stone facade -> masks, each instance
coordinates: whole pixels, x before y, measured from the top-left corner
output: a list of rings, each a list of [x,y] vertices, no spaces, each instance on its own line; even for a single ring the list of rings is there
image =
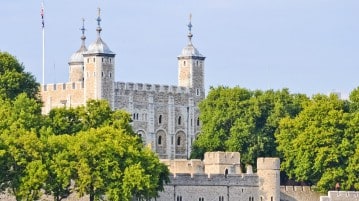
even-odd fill
[[[167,165],[172,174],[170,178],[170,183],[165,186],[165,191],[160,193],[160,197],[155,201],[166,201],[170,200],[179,201],[197,200],[214,201],[233,201],[237,200],[264,201],[280,201],[279,168],[280,163],[278,158],[258,158],[257,163],[257,174],[247,170],[247,173],[242,173],[240,167],[240,154],[237,152],[207,152],[203,161],[199,160],[162,160],[163,163]]]
[[[84,27],[82,27],[82,44],[79,50],[74,53],[70,58],[69,63],[69,82],[65,83],[51,84],[41,86],[41,96],[44,103],[42,110],[44,114],[48,113],[52,108],[63,107],[73,107],[84,105],[89,99],[101,99],[108,100],[111,107],[115,110],[125,110],[131,114],[133,120],[132,125],[133,129],[142,137],[143,141],[157,153],[160,158],[167,158],[171,159],[180,158],[187,159],[190,155],[192,144],[200,130],[199,112],[198,103],[205,97],[204,82],[204,58],[192,44],[191,22],[189,25],[188,44],[177,58],[178,62],[178,86],[172,86],[156,84],[118,82],[114,80],[115,74],[115,55],[102,39],[100,34],[102,30],[100,24],[101,20],[99,12],[97,29],[98,36],[96,41],[86,47],[85,42]]]

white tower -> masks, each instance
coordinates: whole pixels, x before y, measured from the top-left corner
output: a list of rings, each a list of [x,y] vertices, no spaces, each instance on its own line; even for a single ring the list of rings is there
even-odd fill
[[[100,23],[101,21],[100,13],[100,9],[98,9],[98,19],[97,17],[98,26],[96,30],[98,34],[97,40],[90,45],[87,52],[84,55],[84,61],[85,65],[84,72],[84,89],[85,93],[84,96],[86,101],[90,99],[103,99],[108,100],[111,107],[113,108],[114,102],[114,81],[115,73],[114,69],[115,65],[115,54],[111,51],[107,45],[101,38],[100,34],[102,30]]]
[[[193,46],[192,41],[193,34],[191,32],[192,27],[191,20],[191,14],[190,16],[190,21],[188,25],[189,32],[188,37],[189,41],[187,46],[183,49],[181,55],[178,56],[178,84],[179,86],[191,88],[191,90],[194,94],[195,102],[202,100],[205,96],[204,83],[204,63],[205,57],[201,55],[197,49]]]

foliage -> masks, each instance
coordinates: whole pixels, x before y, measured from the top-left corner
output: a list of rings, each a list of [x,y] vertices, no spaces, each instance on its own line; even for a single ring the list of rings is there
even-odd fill
[[[202,157],[205,151],[237,151],[241,152],[241,159],[244,164],[254,164],[257,157],[276,156],[276,147],[274,134],[281,118],[288,116],[294,116],[300,112],[302,108],[302,104],[309,99],[303,95],[291,95],[287,89],[279,91],[267,90],[269,91],[252,91],[242,88],[236,87],[232,88],[222,87],[217,88],[212,88],[205,100],[201,102],[199,106],[201,111],[200,118],[203,124],[200,134],[194,144],[192,157]]]
[[[353,114],[350,114],[346,106],[346,101],[340,100],[337,96],[333,95],[328,96],[322,95],[316,95],[300,114],[294,118],[285,118],[281,120],[276,136],[278,145],[278,150],[282,155],[283,159],[281,167],[289,177],[298,181],[305,181],[312,184],[316,184],[320,191],[325,191],[333,188],[337,182],[341,183],[342,189],[349,189],[354,186],[356,178],[352,173],[357,173],[356,168],[353,164],[354,147],[354,137],[357,132],[358,118],[352,120]],[[347,172],[349,163],[353,165],[353,170]],[[355,127],[349,125],[351,124],[355,125]]]
[[[6,52],[0,52],[0,94],[1,98],[6,99],[15,99],[19,94],[24,93],[29,97],[33,99],[37,99],[39,90],[39,85],[36,81],[33,75],[24,71],[24,66],[13,56]]]
[[[154,154],[150,154],[145,150],[137,137],[126,134],[125,130],[118,130],[108,126],[103,128],[93,129],[79,133],[76,137],[72,151],[76,158],[75,166],[76,170],[76,177],[75,182],[77,191],[82,195],[86,194],[90,194],[90,200],[95,200],[106,194],[110,200],[130,200],[135,195],[150,198],[157,196],[158,186],[161,174],[163,171],[163,166],[158,160]]]

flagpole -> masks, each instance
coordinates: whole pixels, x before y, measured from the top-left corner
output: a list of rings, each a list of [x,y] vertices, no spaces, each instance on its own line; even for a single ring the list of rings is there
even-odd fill
[[[45,36],[44,19],[44,5],[42,1],[41,15],[42,19],[42,85],[46,84],[45,83]]]

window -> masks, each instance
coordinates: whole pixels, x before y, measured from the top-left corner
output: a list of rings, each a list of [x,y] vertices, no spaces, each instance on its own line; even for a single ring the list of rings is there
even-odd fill
[[[196,95],[199,96],[200,94],[200,89],[197,88],[196,91]]]
[[[224,201],[224,196],[219,196],[219,201]]]
[[[177,145],[180,146],[181,144],[181,139],[180,135],[177,139]]]
[[[158,139],[158,145],[161,145],[162,141],[162,136],[159,136]]]
[[[200,121],[198,116],[197,121],[197,126],[200,126]]]
[[[181,116],[179,116],[178,119],[178,125],[181,125]]]
[[[192,127],[193,125],[193,119],[191,117],[190,124]]]
[[[138,120],[138,116],[139,114],[137,112],[136,117],[137,121]]]
[[[197,67],[199,64],[199,62],[197,60],[196,63]]]
[[[182,201],[182,196],[177,196],[177,201]]]
[[[104,62],[104,58],[102,58],[102,62]]]
[[[110,57],[110,59],[110,64],[112,61]]]
[[[273,196],[271,196],[271,201],[273,201]]]
[[[199,201],[204,201],[204,199],[205,198],[201,197],[200,196]]]
[[[162,115],[159,115],[159,118],[158,123],[161,124],[162,122]]]
[[[186,61],[185,62],[184,60],[183,65],[186,66]]]
[[[112,77],[112,73],[110,71],[109,75],[110,79]]]
[[[91,62],[90,61],[88,57],[87,59],[87,63]]]
[[[95,62],[95,58],[93,58],[93,62]]]
[[[260,201],[263,201],[263,197],[260,197]]]
[[[102,72],[101,71],[101,76],[104,77],[104,73]]]
[[[75,83],[72,83],[72,89],[75,89]]]

